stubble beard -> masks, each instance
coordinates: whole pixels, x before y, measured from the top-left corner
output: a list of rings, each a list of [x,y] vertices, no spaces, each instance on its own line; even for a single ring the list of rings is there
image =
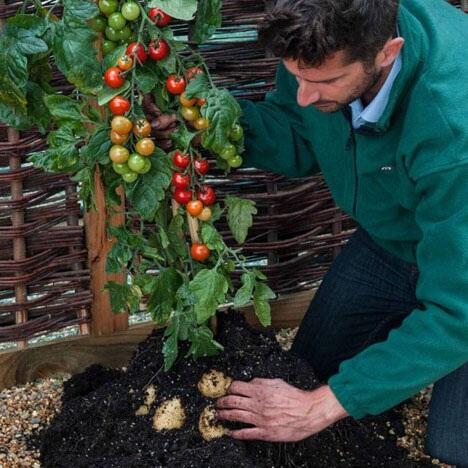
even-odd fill
[[[358,98],[362,98],[364,95],[373,94],[373,89],[380,80],[382,76],[383,71],[374,67],[365,69],[365,73],[363,81],[357,86],[353,90],[350,94],[343,102],[332,102],[321,105],[316,105],[317,110],[326,113],[335,113],[340,111]]]

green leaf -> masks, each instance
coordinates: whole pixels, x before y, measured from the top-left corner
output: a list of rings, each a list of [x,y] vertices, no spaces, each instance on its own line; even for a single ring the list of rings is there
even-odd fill
[[[93,166],[96,164],[105,164],[109,158],[109,151],[112,145],[112,143],[109,138],[109,132],[107,128],[103,126],[96,128],[90,138],[87,145],[82,148],[81,155],[86,160],[86,164]]]
[[[133,254],[131,249],[126,245],[119,242],[115,242],[107,256],[106,263],[106,273],[118,273],[122,272],[127,265],[129,261],[133,258]]]
[[[188,21],[192,19],[197,9],[197,0],[153,0],[149,2],[149,7],[161,8],[165,12],[171,16],[171,17],[183,20]]]
[[[190,132],[185,125],[181,124],[176,132],[171,133],[171,137],[176,147],[182,149],[180,150],[186,151],[189,146],[190,146],[191,142],[197,133],[195,132]]]
[[[126,81],[121,87],[117,88],[111,88],[107,86],[108,85],[103,86],[102,90],[98,93],[98,105],[103,106],[109,102],[115,97],[119,95],[124,95],[125,91],[130,88],[130,81]]]
[[[201,235],[203,242],[207,245],[210,250],[214,250],[223,251],[226,247],[222,237],[213,225],[207,223],[203,223],[201,231]]]
[[[182,278],[174,268],[167,268],[160,273],[155,279],[152,285],[152,289],[148,303],[148,312],[150,312],[153,319],[157,324],[162,325],[166,323],[169,319],[171,314],[177,303],[176,293],[182,282]]]
[[[238,307],[247,304],[252,298],[253,293],[256,282],[255,274],[251,272],[247,273],[244,273],[241,278],[242,282],[242,286],[238,290],[234,298],[234,307]]]
[[[48,46],[44,40],[38,37],[44,33],[46,24],[42,19],[36,16],[32,15],[27,20],[25,17],[30,15],[22,15],[14,21],[14,17],[9,20],[5,29],[5,33],[13,43],[13,47],[17,53],[28,55],[35,54],[44,53],[48,51]]]
[[[26,109],[27,103],[25,90],[28,77],[28,62],[25,56],[16,52],[10,52],[7,41],[0,36],[0,104],[4,105],[17,114],[26,119]]]
[[[44,98],[44,101],[52,116],[60,120],[73,120],[79,122],[83,121],[83,116],[81,113],[81,107],[80,103],[73,99],[69,97],[61,95],[56,94],[52,95],[49,95]]]
[[[141,66],[136,69],[136,81],[139,87],[141,92],[145,94],[150,93],[153,89],[158,83],[158,78],[156,74],[150,67],[146,66]]]
[[[195,314],[199,324],[203,323],[208,319],[215,314],[218,306],[225,302],[226,296],[228,289],[228,283],[225,277],[214,269],[212,270],[202,269],[189,284],[189,289],[194,293],[197,298],[197,302],[195,305]]]
[[[268,301],[276,298],[276,296],[269,286],[264,283],[256,283],[255,287],[254,298],[254,309],[257,316],[263,326],[267,326],[271,325],[271,309],[270,305]]]
[[[178,344],[179,330],[180,326],[178,317],[174,316],[171,321],[171,324],[166,328],[165,335],[166,338],[164,343],[162,352],[164,356],[165,371],[168,371],[173,365],[178,355]]]
[[[253,215],[257,214],[257,210],[253,201],[231,196],[227,196],[225,200],[225,204],[227,208],[227,220],[231,231],[236,241],[240,244],[244,243],[248,233],[249,228],[253,225]]]
[[[29,82],[27,86],[28,114],[31,124],[35,124],[42,133],[45,133],[49,126],[51,116],[45,104],[44,99],[45,95],[43,89],[37,84],[33,82]]]
[[[199,0],[198,8],[194,27],[191,33],[190,37],[193,42],[200,44],[212,37],[216,30],[221,27],[222,21],[221,9],[222,5],[222,0]]]
[[[196,304],[197,299],[194,293],[190,289],[188,285],[184,283],[177,291],[176,296],[178,307],[180,309],[188,308]]]
[[[103,85],[101,67],[97,57],[97,52],[94,46],[96,35],[91,29],[84,24],[82,26],[76,23],[69,25],[62,22],[54,26],[56,31],[53,40],[53,50],[56,63],[58,67],[67,78],[69,82],[76,86],[80,91],[86,94],[96,94],[101,90]]]
[[[210,84],[207,77],[205,73],[198,73],[191,79],[186,88],[185,93],[188,98],[199,97],[204,97],[210,89]]]
[[[183,228],[184,226],[184,218],[180,215],[175,215],[172,219],[169,225],[168,232],[170,240],[170,245],[178,257],[184,258],[187,256],[187,252],[185,242],[185,237]]]
[[[138,180],[131,186],[127,190],[128,197],[133,207],[145,220],[152,221],[160,205],[165,196],[165,192],[169,186],[171,181],[171,172],[168,165],[164,162],[162,157],[154,157],[151,159],[152,165],[151,169],[148,173],[139,176]]]
[[[121,284],[114,281],[110,281],[106,283],[104,289],[109,292],[111,308],[113,313],[118,313],[130,310],[130,312],[135,312],[139,310],[139,305],[140,297],[136,289],[126,284]]]
[[[202,357],[213,356],[218,354],[224,349],[222,345],[213,339],[213,332],[206,325],[202,325],[189,331],[189,338],[191,345],[189,350],[186,356],[192,355],[196,359]]]
[[[94,2],[90,0],[64,0],[63,5],[64,3],[64,21],[68,23],[72,23],[76,22],[81,23],[84,21],[94,18],[99,12],[99,10]]]
[[[204,132],[202,142],[205,148],[213,149],[222,147],[229,142],[229,135],[232,129],[233,125],[237,122],[241,115],[241,109],[235,98],[225,89],[212,89],[204,96],[208,101],[201,109],[202,116],[208,119],[210,123],[210,127]]]

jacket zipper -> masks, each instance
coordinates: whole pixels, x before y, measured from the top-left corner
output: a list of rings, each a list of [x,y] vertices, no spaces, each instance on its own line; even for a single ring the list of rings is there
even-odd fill
[[[352,156],[353,158],[353,162],[354,180],[355,184],[354,189],[354,193],[352,213],[355,220],[357,216],[357,198],[359,182],[357,168],[357,148],[356,142],[355,131],[350,118],[347,114],[345,114],[349,123],[350,127],[350,131],[348,139],[346,145],[346,150],[353,150]]]

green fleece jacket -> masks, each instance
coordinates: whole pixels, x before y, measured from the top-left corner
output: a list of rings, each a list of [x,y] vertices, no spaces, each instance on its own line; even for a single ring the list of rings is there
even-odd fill
[[[365,229],[379,245],[403,260],[417,263],[420,273],[416,293],[426,310],[413,310],[400,327],[391,332],[386,341],[371,346],[353,358],[343,362],[338,371],[328,382],[337,397],[352,417],[360,418],[368,414],[377,414],[395,405],[468,362],[468,17],[442,0],[402,0],[398,22],[400,34],[406,40],[402,52],[402,68],[393,86],[389,102],[380,121],[354,131],[345,112],[324,114],[311,107],[301,108],[296,103],[297,81],[282,65],[278,69],[276,88],[260,103],[241,101],[244,114],[242,123],[246,128],[246,166],[261,168],[292,177],[307,176],[321,170],[336,203]]]

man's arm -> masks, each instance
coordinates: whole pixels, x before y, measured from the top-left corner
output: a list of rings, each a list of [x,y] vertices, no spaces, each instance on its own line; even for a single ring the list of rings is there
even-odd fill
[[[241,123],[245,129],[245,139],[246,151],[243,155],[244,161],[244,166],[259,168],[292,177],[302,177],[311,175],[319,170],[317,166],[307,128],[303,121],[302,114],[296,100],[297,84],[295,78],[281,64],[278,69],[275,90],[267,94],[264,101],[256,103],[245,100],[239,101],[243,111]]]
[[[420,273],[415,296],[425,305],[425,310],[416,309],[404,320],[401,326],[390,333],[386,341],[371,346],[353,358],[342,363],[338,373],[330,379],[328,383],[340,402],[353,417],[359,418],[369,414],[377,414],[395,405],[468,362],[468,158],[464,162],[460,157],[456,167],[447,166],[421,176],[416,181],[416,189],[419,200],[416,210],[416,221],[423,235],[417,247],[416,255]]]

